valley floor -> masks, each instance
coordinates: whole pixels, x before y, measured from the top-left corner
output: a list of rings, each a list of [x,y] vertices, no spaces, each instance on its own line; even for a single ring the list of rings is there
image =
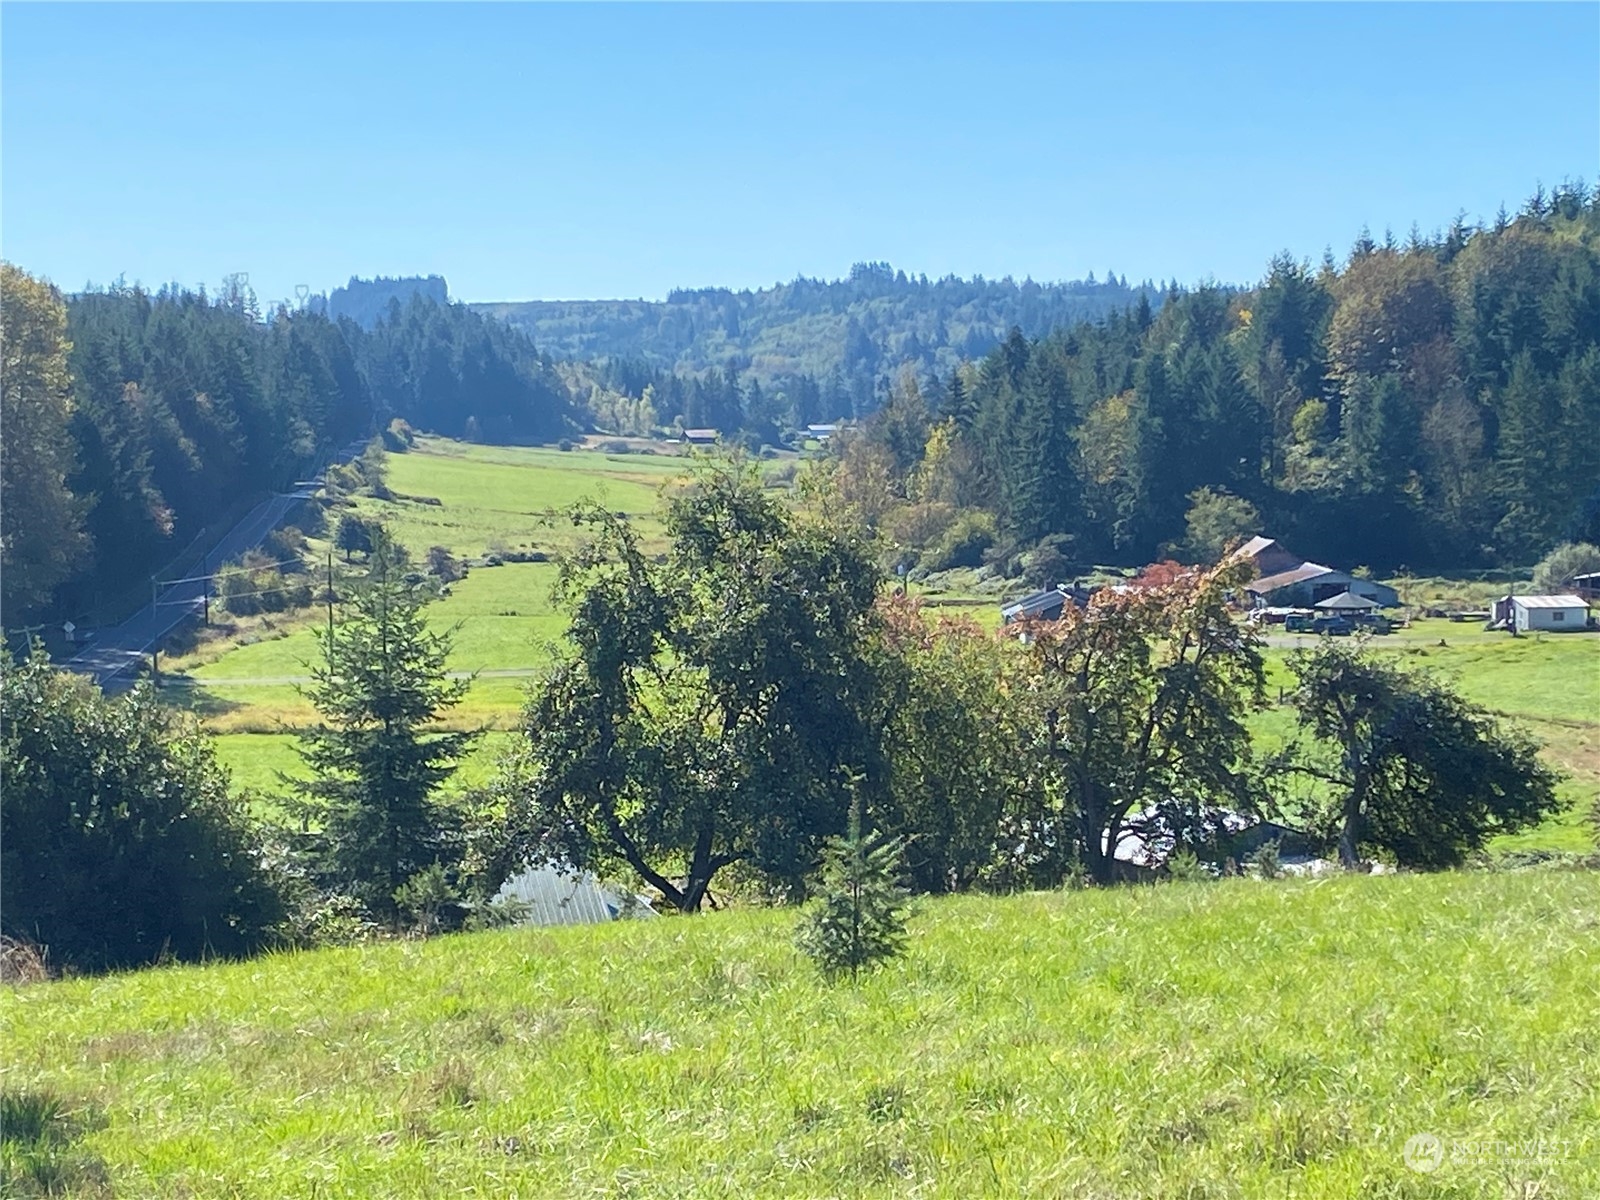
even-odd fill
[[[361,512],[384,520],[419,560],[433,544],[466,558],[534,551],[550,554],[572,543],[573,528],[551,516],[580,498],[594,499],[635,520],[648,549],[662,544],[658,499],[686,467],[677,455],[481,446],[425,437],[414,451],[388,456],[391,500],[360,499]],[[1466,696],[1525,726],[1546,746],[1545,757],[1569,776],[1561,788],[1569,809],[1540,828],[1496,842],[1496,849],[1584,851],[1594,844],[1581,819],[1600,792],[1600,634],[1574,634],[1518,638],[1444,620],[1422,620],[1373,644],[1452,680]],[[285,788],[282,777],[303,775],[293,731],[316,720],[300,690],[320,650],[313,631],[322,621],[321,611],[249,626],[243,634],[168,660],[167,696],[201,715],[238,783],[268,796]],[[430,627],[452,635],[451,671],[473,677],[466,700],[446,717],[449,726],[490,730],[453,784],[458,787],[483,782],[512,740],[530,678],[542,670],[566,622],[549,597],[558,570],[553,562],[509,562],[475,569],[428,609]],[[988,625],[998,624],[998,598],[973,592],[930,595],[930,611],[954,612]],[[1294,730],[1289,708],[1277,703],[1253,719],[1264,745],[1280,745]],[[1397,581],[1418,603],[1443,604],[1454,594],[1450,580]],[[1307,636],[1268,649],[1273,701],[1292,681],[1284,665],[1292,643],[1313,641]],[[795,463],[762,463],[778,483]]]

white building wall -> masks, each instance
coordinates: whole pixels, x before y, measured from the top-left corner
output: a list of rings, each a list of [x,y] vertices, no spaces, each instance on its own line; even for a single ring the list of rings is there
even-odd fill
[[[1540,631],[1582,631],[1586,626],[1587,610],[1580,607],[1560,609],[1514,605],[1515,627],[1519,632]]]

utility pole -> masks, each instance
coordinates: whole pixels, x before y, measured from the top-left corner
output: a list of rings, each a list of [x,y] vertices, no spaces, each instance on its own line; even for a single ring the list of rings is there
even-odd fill
[[[211,577],[209,570],[209,553],[203,557],[202,571],[204,577],[202,581],[203,587],[203,622],[207,627],[210,623],[209,612]]]
[[[331,548],[327,555],[326,595],[327,605],[328,633],[328,655],[330,676],[333,669],[334,631],[334,596],[333,573],[333,554]]]

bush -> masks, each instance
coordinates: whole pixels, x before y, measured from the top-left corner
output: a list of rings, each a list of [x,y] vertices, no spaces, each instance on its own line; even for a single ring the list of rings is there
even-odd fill
[[[1042,589],[1067,582],[1072,573],[1072,563],[1065,551],[1071,539],[1064,535],[1053,535],[1042,540],[1019,557],[1023,579],[1031,588]]]
[[[427,570],[446,584],[460,580],[466,573],[464,566],[451,552],[447,547],[437,545],[430,548],[427,553]]]
[[[461,898],[442,865],[436,862],[414,874],[392,894],[399,914],[410,923],[415,932],[425,937],[441,932],[448,914],[461,908]]]
[[[1264,843],[1250,857],[1249,861],[1259,876],[1264,879],[1277,879],[1283,876],[1284,872],[1280,857],[1280,846],[1277,838]]]
[[[307,537],[300,528],[291,525],[270,531],[263,539],[260,549],[269,561],[279,564],[279,572],[289,574],[300,573],[305,570],[304,556],[308,549]]]
[[[381,435],[382,443],[385,450],[397,453],[405,452],[415,445],[415,431],[404,419],[396,418],[390,422]]]
[[[217,575],[217,594],[226,611],[239,617],[308,606],[312,601],[312,589],[305,580],[292,581],[285,578],[275,559],[259,550],[251,550],[236,562],[226,566]]]
[[[282,915],[281,899],[256,858],[257,834],[244,806],[229,793],[226,775],[192,719],[165,708],[150,688],[141,687],[125,698],[108,699],[87,681],[55,670],[38,647],[23,665],[0,656],[0,774],[0,818],[5,834],[0,850],[0,909],[7,932],[47,946],[52,962],[86,971],[150,964],[168,955],[183,960],[247,954],[266,943]]]
[[[885,514],[882,524],[891,539],[901,546],[923,548],[936,546],[950,530],[957,517],[957,511],[953,505],[938,500],[910,504],[899,504]]]
[[[575,443],[569,439],[563,438],[557,443],[557,447],[560,451],[569,452],[575,448]]]
[[[947,570],[962,567],[976,567],[982,565],[984,552],[994,544],[996,537],[995,516],[981,509],[970,509],[960,513],[931,549],[923,557],[922,565],[930,570]]]

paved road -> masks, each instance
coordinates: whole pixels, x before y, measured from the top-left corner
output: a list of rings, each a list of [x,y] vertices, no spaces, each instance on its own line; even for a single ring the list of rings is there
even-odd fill
[[[244,677],[213,677],[197,678],[187,675],[174,675],[163,672],[162,687],[202,687],[206,689],[223,689],[234,687],[280,686],[301,685],[313,682],[313,676],[304,674]],[[446,672],[445,677],[454,680],[509,678],[529,678],[542,675],[547,671],[547,667],[526,666],[522,667],[484,668],[474,671],[455,670]]]
[[[147,605],[118,626],[99,630],[91,644],[63,665],[68,669],[91,676],[102,689],[114,692],[131,688],[139,664],[167,635],[203,608],[206,583],[203,576],[258,545],[295,506],[314,495],[321,485],[319,476],[297,490],[270,496],[244,517],[206,554],[198,555],[167,574],[183,581],[161,589],[157,602]],[[333,462],[347,462],[360,455],[365,445],[364,441],[345,446],[332,457]]]

